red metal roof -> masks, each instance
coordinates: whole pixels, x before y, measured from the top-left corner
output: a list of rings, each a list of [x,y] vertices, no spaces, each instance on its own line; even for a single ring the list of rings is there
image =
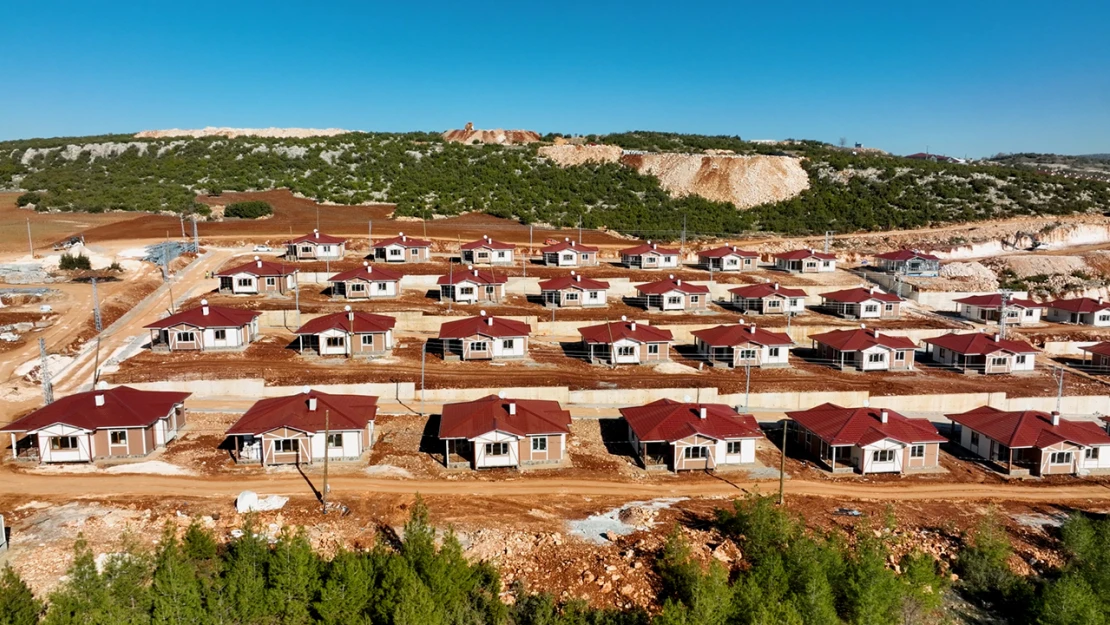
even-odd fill
[[[146,391],[123,386],[112,388],[78,393],[61,398],[1,428],[0,431],[21,432],[38,430],[59,423],[86,430],[94,430],[108,428],[147,427],[169,414],[174,406],[182,403],[191,393],[184,392]],[[104,395],[104,405],[96,406],[96,395]]]
[[[1001,411],[986,405],[964,413],[945,415],[951,420],[980,433],[1011,448],[1046,447],[1060,442],[1067,441],[1085,446],[1098,445],[1110,445],[1110,436],[1097,423],[1059,419],[1059,425],[1052,426],[1052,414],[1039,411]]]
[[[337,245],[346,243],[346,239],[336,237],[315,231],[315,232],[292,239],[287,243],[291,244],[310,243],[317,244],[333,244]]]
[[[952,300],[955,302],[974,306],[982,308],[1000,308],[1002,305],[1002,294],[996,293],[994,294],[978,295]],[[1026,299],[1010,298],[1006,306],[1011,306],[1025,308],[1043,308],[1044,305]]]
[[[729,292],[748,299],[761,299],[771,296],[778,296],[786,298],[806,297],[806,293],[804,290],[781,287],[778,283],[763,283],[759,284],[749,285],[730,289]]]
[[[645,294],[663,294],[677,291],[686,294],[707,294],[710,292],[708,286],[686,282],[680,279],[676,279],[672,278],[634,286],[638,292]]]
[[[637,256],[651,253],[659,255],[677,255],[680,253],[678,249],[662,248],[655,244],[643,244],[625,249],[620,252],[622,256]]]
[[[384,333],[393,328],[396,322],[394,317],[358,311],[349,311],[329,314],[310,320],[294,332],[294,334],[303,335],[317,334],[324,331],[334,329],[353,334]]]
[[[827,443],[834,446],[847,445],[866,446],[887,438],[906,444],[915,444],[947,441],[927,419],[911,419],[891,410],[876,408],[845,408],[830,403],[826,403],[804,411],[786,412],[788,416]],[[882,415],[885,411],[888,420],[883,424]]]
[[[717,440],[753,438],[762,438],[763,434],[754,417],[748,414],[741,415],[727,405],[715,404],[682,403],[669,399],[661,399],[642,406],[620,408],[621,414],[641,442],[654,442],[659,441],[674,442],[696,434]],[[700,417],[703,407],[705,411],[705,419]]]
[[[200,328],[237,328],[248,324],[262,313],[260,312],[203,304],[199,307],[175,313],[143,327],[148,328],[160,329],[184,324]]]
[[[541,291],[557,291],[571,288],[581,290],[605,290],[609,288],[609,283],[604,281],[597,280],[585,277],[579,274],[568,276],[560,277],[540,282],[539,285]]]
[[[442,323],[438,338],[443,339],[460,339],[476,335],[486,336],[492,338],[505,338],[526,337],[530,335],[530,326],[526,323],[510,319],[488,316],[478,316]]]
[[[481,285],[494,285],[505,284],[507,281],[507,276],[503,274],[499,274],[492,271],[474,269],[470,269],[465,271],[455,271],[450,274],[438,277],[437,285],[453,285],[465,282],[469,282]]]
[[[758,327],[754,324],[748,325],[738,324],[736,325],[723,325],[691,332],[691,334],[711,346],[736,346],[750,344],[773,346],[792,346],[794,342],[787,334],[768,331]]]
[[[894,303],[905,301],[896,295],[882,292],[877,289],[858,287],[854,288],[821,294],[821,297],[827,301],[832,301],[846,303],[860,303],[871,300]]]
[[[482,248],[486,248],[494,250],[515,250],[515,245],[508,243],[501,242],[493,240],[487,237],[476,241],[466,243],[460,246],[460,250],[472,250]]]
[[[428,241],[412,238],[403,235],[382,240],[373,245],[374,248],[385,247],[391,245],[398,245],[407,248],[422,248],[431,247],[432,243]]]
[[[600,325],[584,327],[577,329],[585,342],[599,344],[609,344],[624,339],[640,343],[665,342],[673,342],[673,336],[670,330],[652,327],[646,324],[623,320]]]
[[[540,249],[541,253],[558,253],[564,251],[573,251],[585,253],[595,253],[599,252],[599,248],[580,244],[572,241],[563,241]]]
[[[875,258],[893,261],[907,261],[915,258],[919,258],[925,260],[935,260],[939,262],[940,258],[932,254],[922,252],[913,250],[904,249],[901,250],[883,253],[875,255]]]
[[[1095,354],[1106,356],[1110,356],[1110,341],[1104,341],[1092,345],[1079,347],[1080,350]]]
[[[803,260],[809,258],[816,258],[820,260],[836,260],[836,255],[824,253],[809,249],[800,249],[773,255],[776,258],[786,260]]]
[[[1038,351],[1025,342],[1004,339],[1000,340],[982,333],[968,333],[964,334],[950,333],[937,337],[925,339],[923,342],[945,348],[964,355],[982,355],[1002,351],[1021,354],[1034,353]]]
[[[916,344],[908,338],[888,335],[873,329],[856,329],[836,330],[825,333],[810,335],[810,339],[833,348],[839,351],[849,352],[860,351],[879,345],[892,349],[916,349]]]
[[[305,393],[259,400],[227,431],[228,435],[259,435],[276,429],[285,427],[308,433],[322,432],[326,429],[339,431],[362,430],[375,419],[377,410],[377,397],[360,395],[332,394],[311,390]],[[315,410],[310,409],[310,399],[316,399]]]
[[[396,282],[401,279],[402,274],[379,266],[375,267],[364,263],[364,266],[338,273],[332,276],[327,280],[330,282],[343,282],[355,280],[373,281],[380,282]]]
[[[741,250],[735,246],[723,246],[698,252],[698,256],[702,258],[722,258],[730,255],[734,255],[742,257],[759,258],[759,252]]]
[[[465,438],[470,439],[492,432],[497,431],[522,437],[532,435],[569,433],[571,418],[569,411],[564,410],[557,401],[537,400],[503,399],[493,394],[474,401],[443,405],[439,429],[439,439]],[[515,405],[515,414],[510,414],[510,405]]]
[[[233,275],[243,273],[256,276],[285,276],[297,273],[297,268],[276,262],[261,260],[256,260],[219,271],[215,274],[217,277]]]
[[[1073,313],[1093,313],[1105,310],[1110,309],[1110,302],[1101,299],[1085,298],[1065,299],[1058,299],[1045,304],[1047,307]]]

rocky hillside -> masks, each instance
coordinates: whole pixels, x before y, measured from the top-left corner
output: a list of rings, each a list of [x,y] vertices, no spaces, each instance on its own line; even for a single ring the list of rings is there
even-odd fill
[[[1057,215],[1106,211],[1110,203],[1110,186],[1099,181],[1065,178],[1014,167],[958,165],[913,161],[876,153],[859,153],[805,140],[760,145],[735,138],[638,132],[583,139],[611,147],[545,146],[559,137],[547,135],[540,144],[515,145],[528,137],[488,137],[492,143],[458,143],[435,133],[354,133],[314,136],[247,136],[197,130],[202,136],[139,137],[127,135],[0,142],[0,188],[25,191],[19,204],[40,210],[205,212],[195,199],[198,194],[283,188],[313,199],[340,204],[396,203],[398,216],[430,217],[477,211],[530,223],[612,229],[629,235],[677,238],[685,223],[688,237],[766,231],[793,234],[905,229],[952,222],[986,220],[1021,215]],[[555,148],[573,151],[564,168],[546,155]]]
[[[442,136],[444,141],[469,145],[482,144],[505,145],[513,145],[533,143],[541,141],[541,136],[537,132],[526,130],[515,130],[493,129],[489,130],[475,129],[472,123],[468,122],[463,129],[457,129],[445,131]]]

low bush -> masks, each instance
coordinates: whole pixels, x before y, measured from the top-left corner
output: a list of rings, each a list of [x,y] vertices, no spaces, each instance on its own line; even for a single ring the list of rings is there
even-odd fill
[[[64,270],[91,270],[91,263],[88,257],[81,255],[73,255],[66,253],[61,256],[59,264],[59,269]]]
[[[262,201],[247,201],[229,204],[225,207],[224,216],[228,218],[255,219],[273,214],[273,210],[269,203]]]

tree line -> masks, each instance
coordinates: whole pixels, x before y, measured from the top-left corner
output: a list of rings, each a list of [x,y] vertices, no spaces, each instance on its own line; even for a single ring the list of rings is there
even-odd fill
[[[1050,625],[1106,625],[1110,611],[1110,521],[1074,513],[1059,530],[1065,566],[1029,579],[1015,574],[1010,567],[1011,546],[997,518],[988,515],[966,538],[953,567],[959,579],[930,554],[911,549],[892,565],[896,542],[891,520],[863,519],[851,538],[840,531],[807,531],[801,519],[777,507],[770,498],[751,496],[717,512],[715,526],[743,552],[743,565],[730,572],[719,562],[701,563],[677,527],[667,539],[656,561],[661,607],[652,614],[642,609],[593,608],[578,599],[566,601],[514,585],[515,602],[505,602],[498,572],[490,562],[467,562],[458,539],[448,530],[439,542],[425,506],[418,500],[402,533],[391,547],[383,542],[366,551],[341,550],[329,559],[313,550],[303,531],[286,529],[272,542],[248,522],[241,536],[222,545],[196,522],[179,539],[169,526],[153,553],[133,544],[98,565],[89,546],[79,538],[66,580],[44,600],[35,597],[10,566],[0,574],[0,625],[292,624],[475,625],[745,625],[814,624],[903,625],[951,622],[951,601],[956,595],[978,606],[996,622]]]

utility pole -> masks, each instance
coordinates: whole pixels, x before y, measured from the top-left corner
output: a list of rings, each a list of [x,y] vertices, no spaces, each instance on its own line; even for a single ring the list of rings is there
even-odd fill
[[[1058,385],[1058,389],[1056,401],[1056,412],[1059,413],[1061,412],[1062,399],[1064,387],[1065,370],[1058,366],[1054,367],[1053,376],[1056,380]]]
[[[789,420],[786,418],[783,419],[783,429],[781,445],[780,464],[779,495],[779,505],[782,506],[785,502],[785,474],[787,437],[788,432]]]
[[[824,253],[829,253],[831,245],[831,238],[834,232],[835,231],[825,231]]]
[[[685,214],[683,216],[683,223],[681,235],[680,248],[680,253],[684,252],[685,243],[686,239],[686,234],[687,218]]]
[[[319,206],[317,204],[316,209],[316,229],[319,230],[320,226]]]
[[[372,220],[368,220],[368,243],[369,249],[371,253],[373,252],[372,227]]]
[[[29,247],[30,254],[32,259],[34,258],[34,251],[33,242],[31,234],[31,227],[29,217],[26,222],[27,226],[27,231]]]
[[[583,223],[582,216],[580,215],[578,227],[578,244],[581,245],[582,243],[582,227]]]
[[[1008,291],[1001,291],[1001,301],[999,321],[999,339],[1006,339],[1006,329],[1007,307],[1011,293]]]
[[[194,245],[195,249],[194,252],[199,254],[200,247],[199,243],[199,239],[197,222],[196,215],[192,215],[192,225]]]
[[[184,223],[184,213],[179,213],[179,217],[181,232],[182,239],[186,239],[186,233]]]
[[[451,297],[449,297],[448,306],[448,313],[452,312],[452,304],[456,290],[453,280],[453,262],[449,257],[449,284],[451,287]]]
[[[297,315],[297,327],[301,327],[301,314],[299,306],[299,279],[296,284],[294,289],[295,293],[295,304]]]
[[[529,256],[533,256],[533,225],[529,224]]]
[[[40,337],[39,342],[41,367],[40,376],[42,387],[44,403],[46,405],[53,403],[53,391],[48,364],[45,340]]]
[[[329,489],[328,481],[329,473],[330,445],[330,410],[325,410],[325,446],[324,463],[323,486],[321,493],[321,500],[323,507],[323,514],[327,515],[327,504]]]
[[[428,341],[426,340],[422,343],[421,356],[421,401],[420,416],[422,417],[426,416],[425,405],[425,364]]]
[[[523,277],[527,278],[527,270],[528,258],[526,257],[522,259]]]
[[[745,410],[750,410],[750,362],[745,364],[746,377],[745,392],[745,402],[744,406]]]
[[[102,321],[99,304],[97,289],[97,281],[94,276],[91,280],[93,304],[94,306],[94,321],[96,330],[98,334],[102,331]]]

